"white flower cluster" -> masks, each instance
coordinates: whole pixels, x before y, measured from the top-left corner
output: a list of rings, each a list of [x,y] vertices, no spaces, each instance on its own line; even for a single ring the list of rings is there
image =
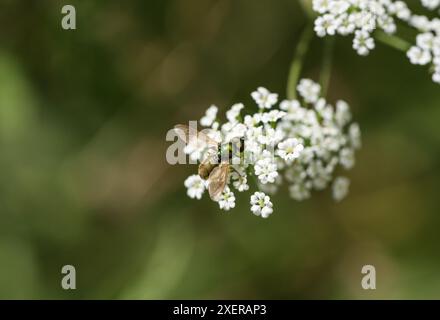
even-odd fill
[[[439,8],[440,6],[440,0],[421,0],[423,6],[430,10],[435,10]]]
[[[433,70],[433,74],[432,78],[435,83],[440,83],[440,19],[438,18],[430,19],[425,16],[417,15],[413,15],[409,23],[413,27],[420,31],[416,38],[416,44],[409,49],[407,55],[411,63],[417,65],[431,65]],[[423,1],[426,6],[431,8],[429,4],[433,5],[437,1]],[[440,0],[436,4],[440,3]]]
[[[348,104],[343,101],[337,101],[335,107],[329,104],[324,98],[320,98],[320,86],[310,80],[302,80],[298,87],[298,91],[304,102],[302,105],[299,100],[285,101],[281,104],[281,109],[287,113],[279,125],[287,136],[295,137],[296,141],[302,145],[300,154],[297,160],[284,167],[284,177],[290,184],[289,188],[291,197],[297,200],[303,200],[309,198],[312,190],[321,190],[327,187],[333,178],[335,170],[339,164],[343,169],[351,169],[355,163],[354,150],[361,148],[360,129],[356,123],[351,123],[351,115]],[[348,191],[348,183],[343,184],[337,179],[334,184],[334,199],[340,201]]]
[[[238,192],[250,190],[249,181],[253,182],[255,187],[260,189],[250,197],[251,212],[266,219],[273,211],[273,205],[268,195],[277,191],[279,185],[285,180],[290,184],[290,193],[293,199],[302,200],[310,197],[312,190],[322,190],[330,184],[338,165],[345,169],[353,168],[355,161],[353,152],[361,146],[359,125],[352,123],[348,103],[339,100],[334,107],[329,104],[320,96],[321,86],[309,79],[302,79],[297,88],[300,100],[283,100],[277,109],[278,96],[261,87],[251,94],[258,107],[258,111],[253,114],[241,115],[244,104],[235,104],[226,113],[227,122],[220,125],[217,118],[217,107],[211,106],[200,121],[200,125],[209,127],[208,135],[222,145],[227,145],[234,141],[244,141],[244,145],[238,156],[238,162],[234,162],[234,158],[230,159],[230,172],[226,186],[218,202],[220,208],[227,211],[235,207],[236,198],[233,189]],[[201,198],[209,183],[197,175],[191,175],[185,182],[188,196],[197,199]],[[333,183],[333,198],[339,202],[348,193],[349,180],[339,176]],[[192,158],[201,159],[202,150],[196,147],[190,148],[185,148]]]
[[[401,1],[383,0],[313,0],[313,9],[321,15],[315,21],[315,30],[318,36],[323,37],[327,35],[332,35],[339,34],[345,36],[354,34],[353,47],[360,55],[368,55],[370,51],[375,48],[375,42],[372,36],[373,30],[380,29],[387,33],[391,34],[396,31],[396,24],[394,16],[406,21],[410,16],[410,12],[405,3]]]
[[[375,48],[374,31],[379,29],[388,34],[393,34],[397,33],[396,19],[400,20],[421,32],[417,37],[416,44],[407,51],[407,56],[412,64],[421,65],[426,65],[431,64],[433,72],[433,81],[440,84],[440,18],[429,19],[427,16],[413,14],[405,2],[401,1],[387,0],[313,0],[313,8],[319,15],[315,21],[315,31],[318,36],[323,37],[328,35],[332,36],[337,34],[345,36],[354,34],[353,47],[359,55],[366,56]],[[421,0],[422,5],[431,10],[437,10],[440,6],[440,0]]]

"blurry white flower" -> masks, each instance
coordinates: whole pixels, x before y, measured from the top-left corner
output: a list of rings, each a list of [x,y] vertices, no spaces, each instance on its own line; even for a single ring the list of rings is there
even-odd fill
[[[321,86],[313,81],[309,79],[302,79],[299,83],[298,87],[297,88],[298,92],[303,99],[308,103],[314,103],[318,101],[321,90]]]
[[[359,149],[361,146],[361,134],[359,126],[357,123],[353,123],[349,128],[349,138],[352,145],[355,149]]]
[[[355,37],[353,41],[353,48],[357,51],[359,55],[365,56],[369,54],[369,52],[375,48],[375,43],[373,39],[370,35],[370,33],[364,30],[359,30],[355,32]]]
[[[260,144],[270,146],[268,145],[272,145],[276,144],[283,139],[284,136],[282,131],[281,130],[277,128],[275,129],[271,127],[267,126],[266,126],[259,136],[257,136],[257,140]]]
[[[303,151],[304,147],[297,138],[290,138],[288,139],[283,141],[278,144],[278,149],[277,154],[283,159],[288,162],[290,162],[299,157],[301,152]]]
[[[346,169],[350,169],[354,166],[355,162],[355,159],[354,152],[352,149],[348,148],[345,148],[341,150],[339,156],[341,165]]]
[[[344,177],[338,177],[334,180],[332,188],[333,194],[333,198],[338,202],[345,198],[348,193],[349,185],[350,185],[350,181],[348,178]]]
[[[196,161],[203,159],[204,154],[207,152],[207,145],[205,141],[198,136],[200,135],[194,135],[194,137],[190,138],[190,140],[186,146],[184,147],[183,151],[190,156],[191,160]]]
[[[252,92],[251,96],[255,101],[260,108],[265,109],[269,109],[278,102],[278,94],[270,93],[267,89],[263,87],[259,87],[256,91]]]
[[[422,33],[418,35],[416,40],[417,46],[424,50],[429,50],[433,49],[434,45],[435,37],[432,32],[425,32],[427,33]]]
[[[237,118],[240,114],[240,112],[244,107],[245,106],[241,103],[237,103],[239,104],[234,104],[231,108],[231,109],[226,112],[226,116],[228,121],[232,124],[234,124],[238,121]]]
[[[406,3],[402,1],[394,1],[396,2],[388,4],[388,9],[390,14],[395,15],[400,19],[404,21],[410,20],[411,16],[411,12],[408,7]]]
[[[438,68],[434,73],[432,77],[432,78],[435,83],[439,83],[440,85],[440,68]]]
[[[407,55],[410,60],[412,64],[421,65],[425,65],[431,62],[432,57],[429,51],[428,50],[424,50],[419,47],[413,45],[407,53]]]
[[[345,101],[339,100],[336,104],[336,108],[335,119],[339,126],[345,126],[351,119],[351,115],[349,106]]]
[[[330,2],[331,4],[332,0],[313,0],[313,10],[321,14],[328,12],[330,8]]]
[[[319,37],[323,37],[327,35],[335,35],[338,28],[341,22],[341,20],[337,18],[332,14],[325,14],[322,16],[318,17],[315,21],[315,25],[314,29],[316,33]]]
[[[256,192],[250,197],[251,211],[256,215],[265,218],[269,217],[269,215],[271,215],[273,211],[273,205],[271,201],[270,202],[270,197],[266,195],[262,192]]]
[[[349,14],[345,13],[340,16],[340,24],[337,30],[338,33],[345,36],[351,34],[355,31],[356,27],[355,20],[356,16],[352,14]]]
[[[249,185],[247,183],[247,177],[244,173],[240,174],[234,171],[231,175],[232,183],[235,188],[240,192],[246,191],[249,189]]]
[[[191,175],[185,180],[184,184],[187,189],[187,194],[190,198],[195,199],[201,199],[205,189],[205,183],[199,175]]]
[[[258,177],[259,180],[262,184],[273,183],[275,182],[275,179],[278,175],[276,163],[270,158],[265,158],[258,160],[256,164],[255,165],[255,173]]]
[[[240,138],[245,136],[247,131],[247,127],[243,124],[242,123],[238,123],[229,128],[225,133],[224,132],[225,136],[224,142],[227,143],[233,140],[233,139]]]
[[[440,75],[437,68],[440,64],[435,62],[435,57],[440,55],[440,17],[431,18],[426,15],[413,14],[404,1],[388,0],[313,0],[313,10],[318,13],[315,23],[315,33],[321,37],[337,34],[346,36],[354,33],[353,47],[359,55],[366,56],[375,48],[375,40],[376,30],[379,29],[390,35],[396,34],[398,30],[396,20],[400,20],[420,33],[417,37],[414,45],[407,51],[407,55],[412,64],[421,65],[431,64],[430,70],[434,70],[432,78],[434,82],[439,82]],[[431,10],[440,10],[440,0],[421,0],[422,5]]]
[[[206,111],[204,116],[200,119],[200,123],[202,126],[209,127],[212,125],[215,120],[217,115],[218,109],[215,105],[211,105]]]
[[[422,4],[427,8],[431,10],[433,10],[437,9],[440,5],[440,0],[421,0]]]
[[[244,118],[244,124],[249,128],[255,127],[262,121],[262,117],[260,113],[257,113],[252,116],[250,115],[246,115]]]
[[[396,24],[393,18],[389,16],[385,15],[384,16],[380,16],[378,19],[378,25],[383,29],[385,33],[389,34],[393,34],[396,32],[397,28]]]
[[[218,202],[220,209],[227,211],[231,210],[230,209],[235,207],[235,197],[233,193],[230,189],[229,187],[226,187],[221,196],[219,201]]]
[[[350,8],[350,4],[348,1],[344,0],[334,0],[330,2],[329,11],[331,14],[335,15],[339,15],[344,13]]]
[[[302,201],[307,199],[310,198],[310,191],[308,186],[307,188],[307,184],[294,184],[289,187],[290,195],[292,198],[298,201]]]
[[[282,118],[286,115],[286,112],[281,111],[277,110],[272,110],[269,112],[264,113],[261,115],[261,119],[263,123],[266,123],[275,122]]]

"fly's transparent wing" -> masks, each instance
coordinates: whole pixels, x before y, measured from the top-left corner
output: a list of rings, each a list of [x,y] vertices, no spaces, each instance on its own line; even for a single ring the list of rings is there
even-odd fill
[[[208,189],[211,199],[215,201],[219,201],[221,195],[225,188],[228,179],[229,171],[229,164],[223,163],[218,166],[214,168],[209,176],[209,185]]]

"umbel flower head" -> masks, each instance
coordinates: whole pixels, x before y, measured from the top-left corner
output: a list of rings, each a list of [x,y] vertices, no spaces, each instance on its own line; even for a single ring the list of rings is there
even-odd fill
[[[360,129],[356,123],[352,123],[349,105],[340,99],[333,107],[321,96],[321,86],[309,79],[302,79],[297,88],[299,98],[295,100],[285,100],[278,103],[278,96],[261,87],[251,94],[256,104],[255,113],[242,115],[244,104],[235,104],[226,113],[227,121],[221,125],[217,116],[218,107],[210,106],[198,124],[207,128],[206,135],[219,146],[207,152],[203,143],[191,142],[191,147],[185,146],[184,151],[193,159],[197,159],[204,164],[201,176],[193,174],[185,180],[189,198],[201,199],[206,190],[219,205],[220,209],[228,211],[236,207],[235,192],[253,191],[249,201],[251,213],[266,218],[273,214],[274,207],[270,197],[284,181],[289,185],[290,196],[297,201],[308,199],[315,190],[322,190],[332,184],[334,200],[340,201],[347,195],[349,184],[348,178],[342,177],[333,178],[338,167],[347,170],[355,165],[355,151],[361,147]],[[205,167],[207,159],[221,159],[220,163],[212,163]],[[236,141],[242,142],[239,148],[230,147]],[[216,150],[226,150],[226,159],[223,153]],[[213,197],[214,192],[219,192],[217,196]],[[223,178],[223,184],[219,183]]]
[[[418,34],[414,45],[405,50],[408,58],[413,65],[427,65],[431,66],[433,82],[440,83],[440,21],[439,17],[430,18],[424,15],[417,15],[413,13],[405,2],[392,0],[313,0],[313,10],[319,14],[315,21],[315,32],[319,37],[332,36],[338,34],[344,36],[353,35],[353,47],[359,55],[366,56],[375,48],[375,34],[377,30],[389,35],[397,34],[397,20],[417,30]],[[439,12],[440,0],[421,0],[421,4],[429,10]]]

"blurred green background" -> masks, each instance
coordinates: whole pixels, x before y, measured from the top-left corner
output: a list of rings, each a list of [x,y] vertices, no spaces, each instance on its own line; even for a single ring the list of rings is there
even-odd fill
[[[235,102],[251,103],[249,93],[261,84],[284,97],[289,65],[301,31],[307,21],[296,0],[267,0],[67,1],[52,0],[30,1],[0,0],[0,298],[153,299],[245,298],[249,299],[346,298],[357,299],[440,298],[440,200],[440,91],[423,68],[410,65],[403,53],[381,45],[367,58],[358,57],[351,47],[351,39],[338,37],[329,100],[347,99],[363,132],[363,148],[357,155],[357,165],[348,175],[352,179],[350,195],[342,203],[334,204],[329,189],[300,204],[288,198],[286,189],[273,198],[275,212],[267,221],[250,214],[247,194],[237,199],[237,208],[226,214],[207,198],[200,201],[188,199],[182,181],[197,170],[195,166],[169,166],[165,158],[165,134],[174,124],[200,118],[209,104],[216,103],[223,112]],[[318,80],[323,42],[315,38],[303,75]],[[77,31],[65,31],[60,27],[62,5],[73,4],[77,12]],[[60,287],[62,266],[67,264],[76,266],[77,290],[65,291]],[[370,263],[377,269],[377,291],[361,289],[361,268]]]

